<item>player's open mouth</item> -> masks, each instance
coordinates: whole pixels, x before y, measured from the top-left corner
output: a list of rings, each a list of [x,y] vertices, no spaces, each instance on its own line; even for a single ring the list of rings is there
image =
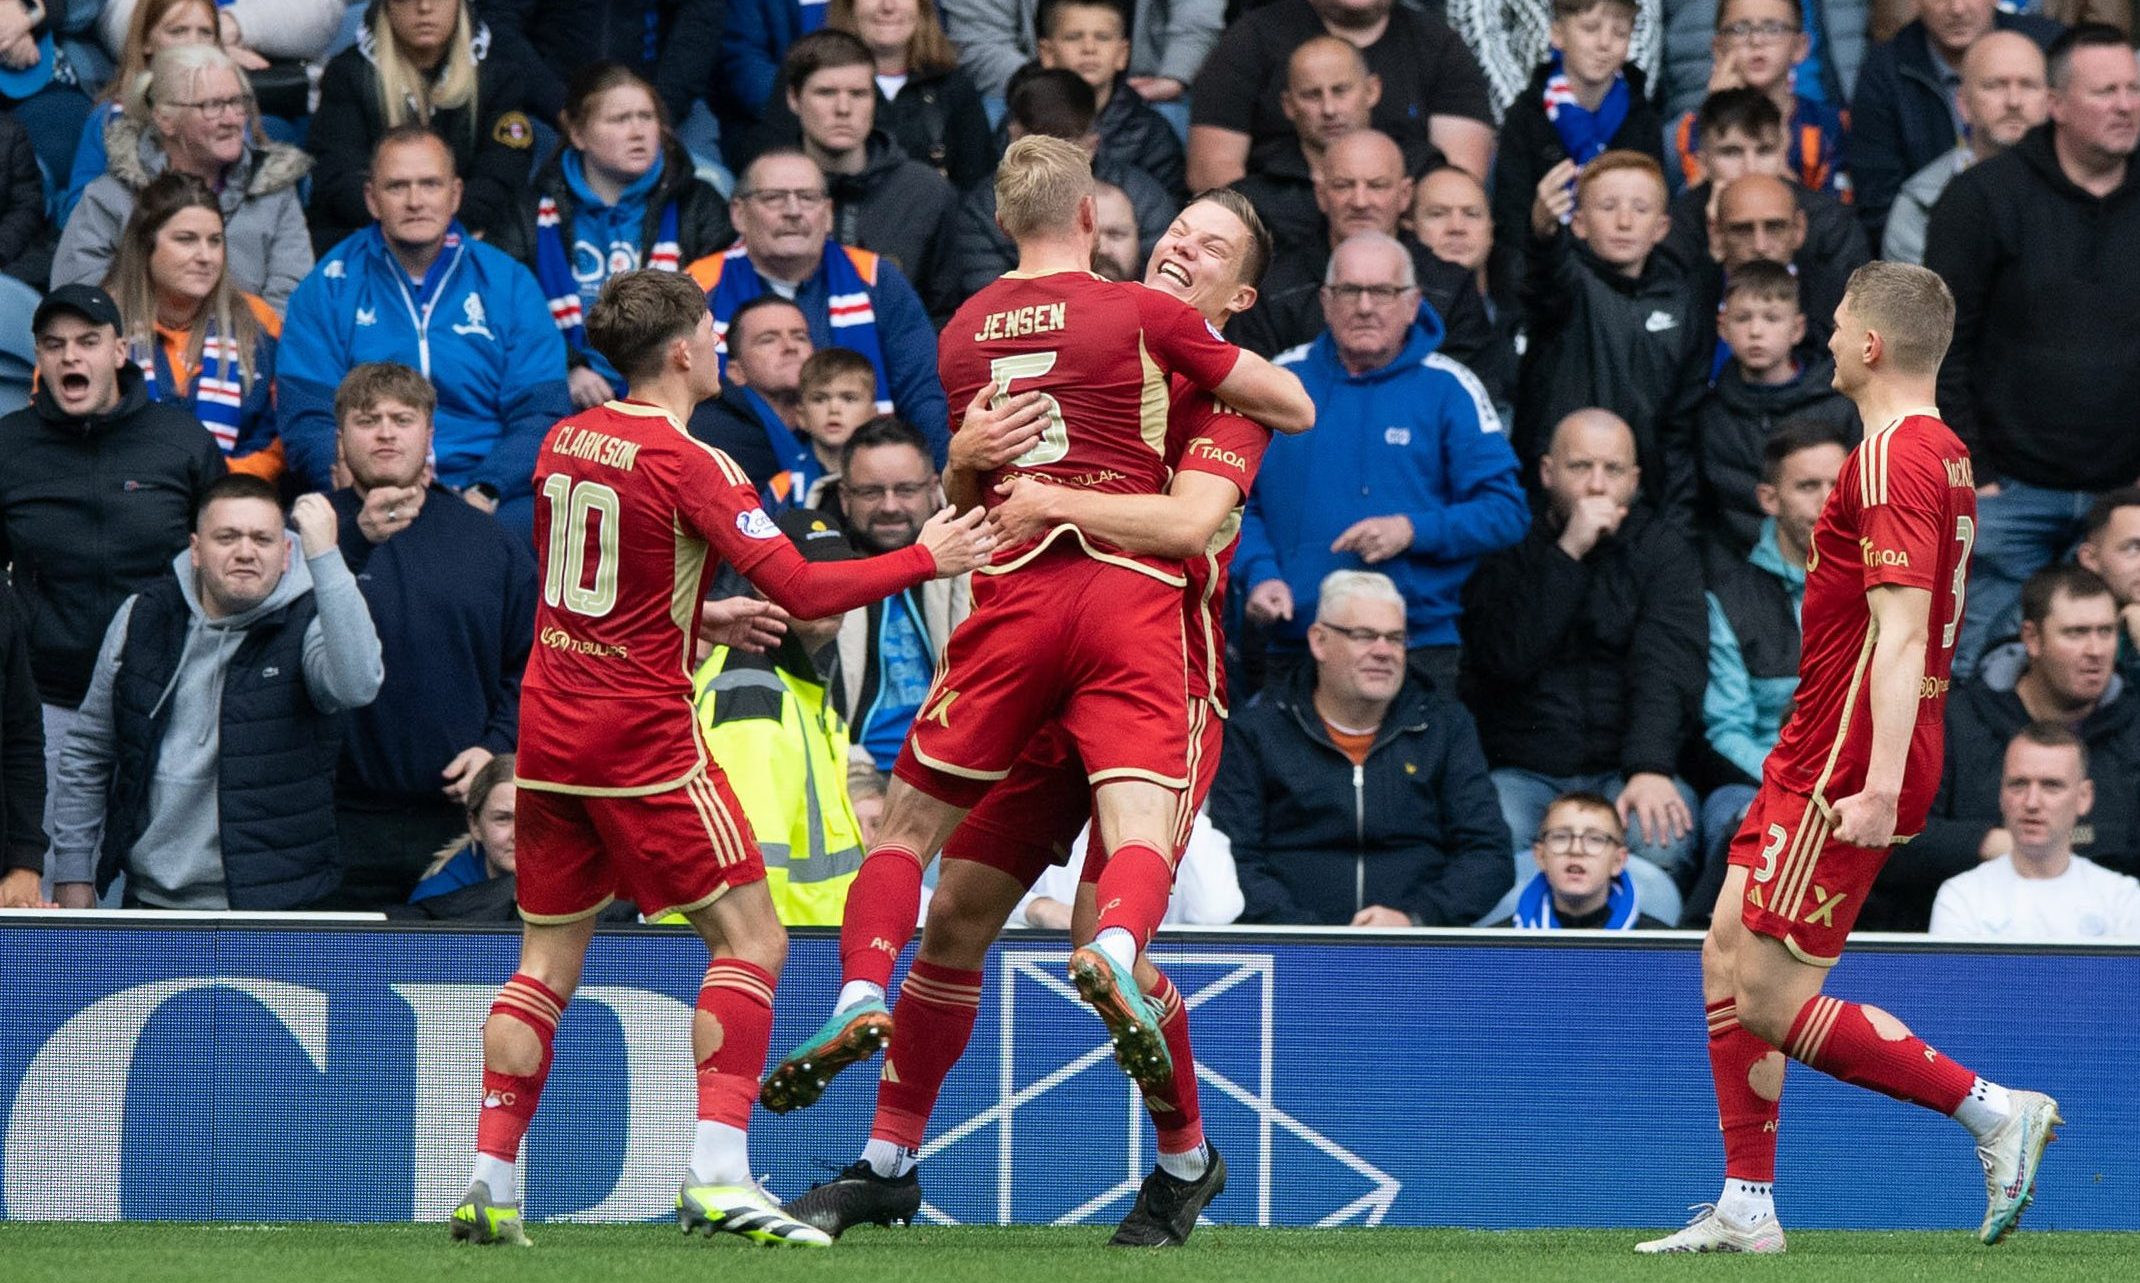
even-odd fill
[[[1189,287],[1191,283],[1187,272],[1178,262],[1168,261],[1161,264],[1157,270],[1157,274],[1178,283],[1185,288]]]

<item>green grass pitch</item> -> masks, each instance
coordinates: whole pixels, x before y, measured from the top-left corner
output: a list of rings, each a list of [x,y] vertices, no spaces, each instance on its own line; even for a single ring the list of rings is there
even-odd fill
[[[1184,1249],[1160,1252],[1105,1249],[1108,1227],[1050,1228],[934,1227],[856,1230],[829,1251],[761,1248],[735,1240],[688,1238],[665,1226],[533,1226],[534,1250],[479,1249],[449,1244],[444,1225],[0,1224],[0,1275],[14,1283],[103,1280],[203,1283],[509,1280],[513,1283],[655,1283],[670,1279],[717,1279],[724,1283],[819,1283],[836,1277],[879,1283],[1023,1283],[1027,1280],[1177,1283],[1428,1283],[1450,1281],[1758,1280],[1863,1283],[2130,1279],[2140,1270],[2140,1235],[2021,1232],[1997,1249],[1980,1247],[1968,1233],[1805,1232],[1793,1234],[1784,1258],[1635,1258],[1629,1248],[1642,1234],[1621,1231],[1305,1230],[1205,1228]]]

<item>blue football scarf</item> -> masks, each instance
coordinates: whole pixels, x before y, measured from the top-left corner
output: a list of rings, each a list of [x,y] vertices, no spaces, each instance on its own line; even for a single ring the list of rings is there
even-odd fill
[[[860,353],[871,362],[876,381],[878,414],[890,414],[893,408],[888,396],[890,388],[869,288],[846,249],[830,239],[825,243],[820,270],[825,275],[829,326],[834,344]],[[720,257],[718,278],[708,296],[717,336],[721,339],[722,371],[725,378],[726,358],[725,337],[731,317],[746,302],[771,290],[739,243]]]
[[[148,401],[172,400],[185,402],[214,437],[225,456],[231,455],[238,441],[248,373],[236,340],[219,335],[212,317],[201,320],[205,327],[199,367],[195,370],[190,388],[178,386],[175,373],[169,369],[162,343],[152,337],[147,354],[136,349],[135,362],[142,371]]]
[[[1541,872],[1535,876],[1520,895],[1512,925],[1519,929],[1557,929],[1562,927],[1554,908],[1551,893],[1545,875]],[[1608,917],[1601,930],[1629,930],[1634,928],[1639,915],[1636,892],[1628,874],[1624,870],[1613,879],[1608,901]]]
[[[575,351],[585,349],[584,307],[579,282],[572,270],[570,252],[565,242],[561,211],[553,198],[545,194],[538,200],[535,270],[554,323],[564,333],[568,347]],[[673,271],[681,268],[677,202],[672,199],[663,206],[655,243],[645,251],[644,268]],[[663,162],[658,160],[653,168],[624,193],[644,195],[659,181]],[[628,268],[604,259],[602,279]],[[605,246],[596,246],[598,254],[606,253]]]
[[[1595,112],[1583,107],[1576,97],[1563,68],[1563,55],[1557,50],[1551,55],[1550,70],[1543,97],[1544,109],[1568,155],[1579,165],[1585,165],[1609,148],[1613,137],[1625,122],[1631,106],[1631,93],[1625,75],[1617,76]]]

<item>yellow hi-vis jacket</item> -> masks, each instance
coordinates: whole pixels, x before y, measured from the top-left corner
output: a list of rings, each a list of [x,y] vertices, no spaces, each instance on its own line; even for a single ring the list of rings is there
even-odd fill
[[[770,892],[780,919],[786,925],[837,925],[864,853],[860,827],[847,792],[849,728],[829,704],[825,685],[814,675],[775,661],[795,654],[791,641],[769,656],[717,647],[694,674],[695,706],[708,749],[742,805],[761,850]]]

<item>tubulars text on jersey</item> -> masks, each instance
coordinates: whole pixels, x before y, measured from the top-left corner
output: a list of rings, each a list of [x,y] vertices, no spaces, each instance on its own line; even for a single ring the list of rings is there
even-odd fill
[[[560,426],[550,448],[552,452],[562,456],[583,459],[627,471],[633,469],[641,444],[624,440],[615,436],[566,423]]]
[[[988,314],[973,337],[976,343],[1031,335],[1066,329],[1067,304],[1062,302],[1024,306],[1006,311]]]

